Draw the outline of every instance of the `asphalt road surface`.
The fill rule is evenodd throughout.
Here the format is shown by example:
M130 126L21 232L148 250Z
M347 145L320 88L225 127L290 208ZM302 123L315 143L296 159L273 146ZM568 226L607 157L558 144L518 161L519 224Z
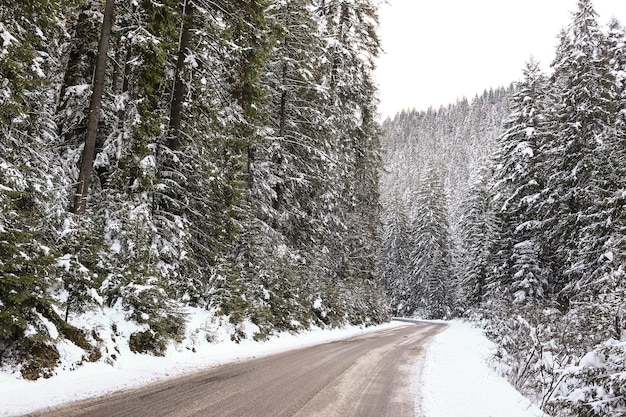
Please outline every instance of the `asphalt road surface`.
M271 417L295 416L302 417L346 417L350 416L367 417L392 417L414 416L414 403L411 382L416 376L410 375L426 341L445 327L441 325L417 323L352 338L243 362L225 365L140 388L77 403L51 412L34 414L38 416L141 417L171 416L176 417L202 416Z

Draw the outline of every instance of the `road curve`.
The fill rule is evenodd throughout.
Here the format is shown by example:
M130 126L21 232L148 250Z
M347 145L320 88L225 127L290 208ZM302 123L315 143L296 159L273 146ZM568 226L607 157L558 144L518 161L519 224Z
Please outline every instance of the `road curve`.
M175 417L208 416L265 417L285 417L340 416L377 417L386 416L401 417L414 415L410 371L426 340L443 329L445 325L416 323L374 333L239 363L225 365L140 388L77 403L50 412L33 414L33 416L145 417L168 416Z

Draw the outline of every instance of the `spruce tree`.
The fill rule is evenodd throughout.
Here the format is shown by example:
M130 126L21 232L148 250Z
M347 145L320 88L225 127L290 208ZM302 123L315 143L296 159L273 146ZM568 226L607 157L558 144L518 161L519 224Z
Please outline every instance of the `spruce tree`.
M487 280L490 256L490 251L493 247L495 223L493 209L490 203L489 183L491 179L489 171L485 168L481 168L474 176L474 180L470 187L466 198L461 206L463 214L459 222L459 233L461 237L459 252L456 262L461 265L458 279L458 288L456 296L463 303L463 307L467 308L475 306L481 303L487 291Z
M447 213L446 196L441 175L434 168L430 168L422 178L416 200L416 206L411 233L412 248L410 258L410 270L414 309L413 313L428 319L441 319L449 316L453 308L450 283L451 277L451 251L449 235L449 227Z
M547 265L541 265L543 235L547 232L542 227L537 209L537 200L541 192L545 189L546 175L540 168L541 161L545 158L542 154L543 143L546 139L546 115L545 104L547 89L547 80L540 70L538 62L531 59L524 70L524 77L511 101L511 114L504 125L505 131L499 139L495 162L496 166L492 190L493 198L492 205L495 211L497 228L490 262L494 265L491 283L492 296L498 294L520 302L540 301L547 291L546 272Z
M595 202L590 182L597 175L598 163L595 158L599 145L607 140L608 129L614 124L615 115L612 111L611 88L613 80L604 46L607 41L597 22L597 16L589 0L580 0L571 24L563 35L553 66L554 72L551 78L552 89L550 101L552 114L550 127L553 137L545 143L545 156L542 169L548 174L547 188L550 195L543 197L542 219L551 232L546 237L552 253L552 273L555 278L551 284L552 291L561 295L562 303L566 308L569 298L574 294L572 284L580 278L582 271L575 267L578 256L576 243L581 237L580 232L585 226L582 215L585 209Z
M384 213L381 244L381 248L379 258L379 270L382 283L390 299L393 314L397 315L401 315L403 311L402 307L406 304L409 292L407 280L408 274L409 248L408 220L403 205L399 201L395 201L384 206Z

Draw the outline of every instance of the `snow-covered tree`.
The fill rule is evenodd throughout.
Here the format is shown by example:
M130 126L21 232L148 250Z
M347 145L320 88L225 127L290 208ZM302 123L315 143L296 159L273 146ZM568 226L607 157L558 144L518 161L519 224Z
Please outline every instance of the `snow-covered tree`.
M409 264L410 283L414 299L411 313L430 318L441 319L449 316L452 310L451 275L451 250L447 214L446 197L443 181L440 173L431 167L422 178L420 188L416 197L415 217L412 222L411 233L411 250Z
M403 310L403 306L411 293L410 293L407 280L408 276L409 246L409 238L408 221L404 206L400 201L391 202L388 207L383 207L384 213L379 266L381 281L390 297L391 305L394 314L398 315Z
M581 237L580 232L585 226L582 215L585 209L595 203L592 182L599 174L600 163L596 158L600 145L607 140L615 123L614 101L611 94L614 79L606 52L606 38L597 21L597 17L590 0L580 0L571 24L562 36L553 65L554 72L551 78L552 89L549 104L553 113L550 117L551 139L544 143L542 168L548 175L546 187L548 195L544 196L542 206L543 221L549 228L549 233L546 237L550 250L554 254L552 272L553 276L552 291L560 293L564 303L577 292L570 286L580 278L583 271L575 267L578 256L577 242Z
M490 198L489 188L490 174L487 169L481 168L475 175L467 196L461 207L462 215L459 222L460 250L456 257L455 262L460 270L458 278L456 296L464 308L475 306L480 303L486 292L488 269L493 242L493 235L495 231L495 221Z
M505 131L498 141L499 147L495 157L495 169L492 189L493 199L492 203L497 227L491 256L492 270L490 283L492 295L506 295L517 302L531 302L541 300L547 290L545 265L541 265L543 232L536 207L539 194L544 189L546 181L545 173L540 170L540 163L543 159L541 148L544 141L546 120L545 99L547 91L547 80L540 70L538 62L531 59L526 66L523 79L511 100L511 114L504 124Z

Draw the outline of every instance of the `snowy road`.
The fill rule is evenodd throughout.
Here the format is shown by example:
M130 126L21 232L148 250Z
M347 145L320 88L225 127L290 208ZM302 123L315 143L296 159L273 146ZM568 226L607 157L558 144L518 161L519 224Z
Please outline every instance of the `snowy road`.
M421 354L423 343L446 326L437 324L416 324L396 328L244 362L221 366L206 371L118 394L79 403L41 416L227 416L394 416L414 416L414 400L411 390L412 377L410 373L417 356Z

